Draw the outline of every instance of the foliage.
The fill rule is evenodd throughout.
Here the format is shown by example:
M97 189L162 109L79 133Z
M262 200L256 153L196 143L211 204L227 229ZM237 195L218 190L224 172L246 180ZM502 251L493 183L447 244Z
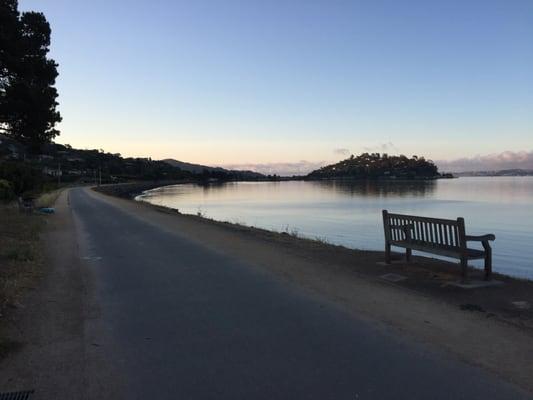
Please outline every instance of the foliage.
M390 156L387 154L371 153L364 153L356 157L352 156L349 158L338 163L326 166L310 173L307 178L348 178L371 179L427 179L439 177L438 169L433 162L422 157L414 156L410 158L403 155L397 156Z
M14 194L17 195L29 194L29 192L38 192L43 189L44 179L41 169L29 162L17 161L5 161L0 163L0 179L8 182Z
M11 200L14 196L14 195L10 182L6 180L2 179L0 179L0 201L2 201Z
M31 12L19 13L17 9L18 5L16 0L0 0L0 128L10 136L30 145L30 150L36 151L40 149L41 145L48 142L60 133L54 127L62 118L56 109L58 92L54 86L58 75L57 66L54 60L47 58L51 37L51 28L43 13Z

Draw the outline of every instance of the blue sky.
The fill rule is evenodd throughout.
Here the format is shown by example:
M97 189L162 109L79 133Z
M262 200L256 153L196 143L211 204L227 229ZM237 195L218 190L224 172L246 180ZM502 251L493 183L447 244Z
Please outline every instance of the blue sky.
M484 1L252 1L90 0L20 0L20 8L44 11L53 28L52 55L60 65L59 90L62 116L60 142L83 148L99 148L128 155L178 159L209 164L264 164L335 161L347 154L370 150L423 155L439 161L507 151L533 151L533 4L532 0Z

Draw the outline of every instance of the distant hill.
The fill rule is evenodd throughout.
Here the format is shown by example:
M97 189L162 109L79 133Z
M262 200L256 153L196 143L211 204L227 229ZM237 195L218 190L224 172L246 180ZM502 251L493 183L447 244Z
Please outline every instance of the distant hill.
M155 161L148 158L124 158L119 154L106 153L102 150L87 150L75 149L70 146L52 143L43 146L40 153L36 154L30 151L27 145L4 135L0 135L0 182L4 187L8 187L10 195L28 195L52 188L61 183L77 182L82 183L112 183L138 181L204 181L209 179L230 180L234 177L197 175L190 172L181 170L161 161Z
M504 169L506 170L488 171L468 171L453 173L454 176L461 177L483 177L506 176L533 176L533 170L517 169Z
M438 172L437 166L433 162L422 157L413 156L412 159L402 155L398 156L390 156L387 154L371 153L364 153L356 157L352 155L350 158L331 165L326 166L312 172L306 177L309 179L327 179L342 178L365 179L435 179L443 176Z
M194 174L201 174L205 171L212 173L222 173L232 175L238 175L242 179L263 179L267 177L263 174L252 171L234 170L230 170L219 167L212 167L198 164L190 163L185 162L173 159L165 159L160 161L162 161L172 166L180 169L184 171L190 172Z
M10 193L18 195L33 190L37 192L45 187L59 183L75 182L86 183L108 183L150 181L183 181L198 182L253 181L275 179L252 171L237 171L186 163L174 160L161 161L144 158L122 157L119 153L114 154L95 149L91 150L75 149L68 145L53 143L45 144L38 154L32 153L27 145L0 133L0 192L3 187L8 187Z

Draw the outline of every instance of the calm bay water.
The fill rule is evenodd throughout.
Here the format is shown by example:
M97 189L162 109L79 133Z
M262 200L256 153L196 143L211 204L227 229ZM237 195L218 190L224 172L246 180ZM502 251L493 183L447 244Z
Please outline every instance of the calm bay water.
M216 220L232 222L279 231L285 231L307 237L324 239L329 242L359 249L383 250L382 208L392 212L454 219L462 215L466 221L467 234L477 234L494 233L498 239L493 243L494 255L494 270L505 274L533 279L533 177L497 177L492 178L465 178L441 180L430 182L361 182L333 181L245 182L218 184L203 186L191 184L170 186L146 192L137 199L155 204L179 209L182 213L203 215ZM480 267L480 261L473 264Z

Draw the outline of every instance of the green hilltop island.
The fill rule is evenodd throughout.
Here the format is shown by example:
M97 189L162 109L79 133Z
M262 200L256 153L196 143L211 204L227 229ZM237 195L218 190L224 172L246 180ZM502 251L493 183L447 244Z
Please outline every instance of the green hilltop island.
M409 158L403 155L393 156L387 154L373 153L364 153L358 156L353 155L346 159L335 164L328 165L312 172L307 175L305 179L351 179L374 180L430 180L442 178L450 178L454 176L448 174L440 174L437 167L431 160L427 160L423 157L413 156Z

